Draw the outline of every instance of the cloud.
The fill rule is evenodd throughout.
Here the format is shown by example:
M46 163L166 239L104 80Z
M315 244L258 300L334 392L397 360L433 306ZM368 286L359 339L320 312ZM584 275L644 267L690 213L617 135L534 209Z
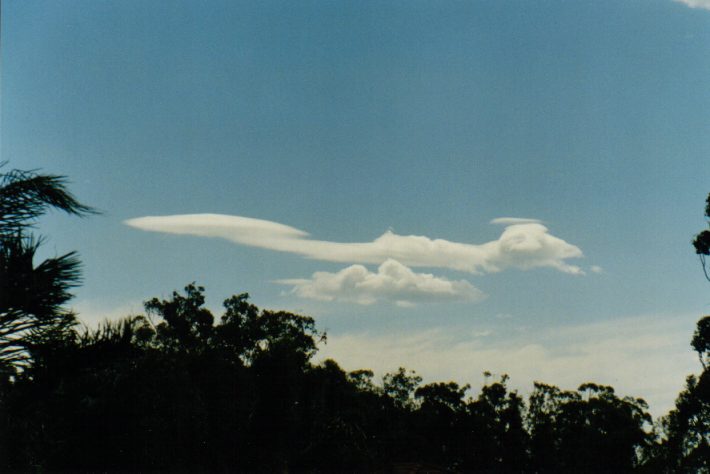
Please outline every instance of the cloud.
M539 224L542 222L537 219L522 218L510 217L502 217L496 218L491 220L490 223L493 224L507 225L535 223Z
M625 318L590 324L581 324L542 329L497 329L493 331L486 327L467 329L456 327L393 333L365 332L339 334L329 333L327 343L319 352L318 359L334 358L345 370L372 369L379 376L403 366L415 370L424 377L425 383L452 380L461 383L471 383L476 387L483 383L482 371L488 370L495 374L509 373L511 386L526 394L532 390L533 382L538 381L557 385L564 389L575 389L582 383L591 381L613 386L619 394L645 398L655 416L664 414L673 406L675 398L683 387L686 375L700 371L698 359L687 347L697 317L693 315L674 315L670 317L649 316Z
M239 244L296 254L312 259L333 262L368 264L381 264L391 258L410 267L445 268L474 273L485 273L496 272L509 268L528 269L546 267L572 274L585 273L577 266L566 263L567 259L583 257L583 253L578 247L550 234L546 226L532 219L504 218L495 221L507 225L498 239L481 244L461 243L415 235L398 235L391 231L386 232L371 242L352 243L326 241L311 239L308 233L279 223L258 219L236 216L213 214L193 214L189 215L148 216L126 220L127 225L147 231L220 238Z
M604 272L603 268L597 265L594 265L590 267L590 271L594 273L602 273Z
M692 8L697 8L706 9L710 10L710 0L673 0L678 3L682 3Z
M455 300L480 301L486 296L466 280L454 281L424 273L416 273L406 266L393 259L388 259L380 265L376 272L371 272L361 265L352 265L334 273L326 272L315 272L310 279L298 279L278 280L277 283L293 285L291 292L299 297L325 301L343 301L366 305L384 300L393 302L399 306L410 307L421 301L446 301Z

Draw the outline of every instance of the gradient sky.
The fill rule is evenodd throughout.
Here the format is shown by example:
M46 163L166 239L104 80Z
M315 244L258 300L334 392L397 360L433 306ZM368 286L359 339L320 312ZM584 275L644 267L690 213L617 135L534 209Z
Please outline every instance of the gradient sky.
M2 2L1 156L12 167L68 175L75 195L104 214L83 220L52 214L38 228L48 238L43 255L79 250L86 280L71 304L87 322L141 311L141 302L196 281L207 288L209 306L217 310L226 296L247 291L257 305L311 314L330 335L322 356L332 356L347 369L374 368L379 374L405 365L432 381L450 378L480 386L483 370L511 374L513 386L527 392L536 379L571 389L588 380L614 385L621 394L645 397L657 415L669 409L687 374L700 370L688 346L696 319L710 312L710 290L689 241L704 227L703 204L710 187L710 2L698 0L538 0L300 2L8 0Z

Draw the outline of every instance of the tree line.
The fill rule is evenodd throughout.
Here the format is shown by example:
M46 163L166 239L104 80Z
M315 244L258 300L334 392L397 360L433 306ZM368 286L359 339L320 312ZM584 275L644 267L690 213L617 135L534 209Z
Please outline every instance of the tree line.
M314 362L319 345L327 341L311 317L255 307L245 292L225 299L219 318L205 307L205 288L193 283L166 299L154 298L144 303L144 314L106 322L95 329L80 328L76 315L65 309L72 288L80 283L79 262L74 252L36 263L35 254L42 240L32 236L32 226L51 208L82 217L95 212L70 195L63 177L11 170L0 177L0 472L487 472L536 473L559 472L710 472L710 317L701 318L690 343L700 358L700 374L689 376L672 412L654 422L643 399L618 396L612 387L588 382L571 391L538 382L527 399L507 387L508 376L490 377L475 395L469 395L471 387L453 382L424 383L416 372L402 368L376 380L371 370L346 371L333 360ZM710 231L704 230L692 242L701 259L710 254ZM710 194L705 214L710 219Z

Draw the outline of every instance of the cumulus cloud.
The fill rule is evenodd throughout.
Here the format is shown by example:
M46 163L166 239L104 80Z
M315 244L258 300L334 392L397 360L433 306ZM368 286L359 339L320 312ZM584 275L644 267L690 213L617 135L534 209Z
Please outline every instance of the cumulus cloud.
M409 307L421 301L445 301L456 300L479 301L486 296L466 280L454 281L424 273L416 273L408 267L393 259L388 259L380 265L376 272L371 272L361 265L352 265L334 273L328 272L315 272L310 279L296 279L278 280L277 283L293 286L291 293L303 298L327 301L343 301L366 305L381 301L390 301L400 306Z
M673 406L675 397L683 387L685 376L700 369L697 358L688 347L688 339L693 330L696 314L676 315L671 317L655 316L629 317L602 322L541 329L528 328L517 332L514 328L491 330L485 326L468 330L460 327L440 328L392 333L383 332L329 333L327 343L319 351L319 359L334 358L345 370L372 369L379 376L403 366L417 371L428 382L451 380L476 386L483 383L482 372L487 370L495 374L508 373L511 377L511 385L523 393L529 393L535 380L550 383L565 389L576 389L580 384L591 381L612 386L622 395L639 396L645 398L655 416L665 413Z
M697 8L706 9L710 10L710 0L673 0L678 3L682 3L692 8Z
M415 235L399 235L389 230L371 242L348 243L311 239L308 233L276 222L238 216L211 214L192 214L188 215L149 216L125 220L126 225L147 231L221 238L240 244L301 255L307 258L324 261L366 264L381 264L391 258L410 267L445 268L474 273L485 273L496 272L509 268L527 269L546 267L572 274L584 274L578 266L567 263L567 259L583 257L583 253L578 247L550 234L548 228L536 220L515 218L502 218L495 221L506 226L498 239L481 244L461 243Z

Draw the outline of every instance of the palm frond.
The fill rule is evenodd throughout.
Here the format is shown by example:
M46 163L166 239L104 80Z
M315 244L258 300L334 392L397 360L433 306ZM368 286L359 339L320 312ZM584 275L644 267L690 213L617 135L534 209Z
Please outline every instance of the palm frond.
M69 290L81 284L80 262L75 251L55 258L48 258L35 267L33 261L41 240L17 235L12 238L0 238L0 311L20 310L41 318L50 317L62 312L61 305L67 302L72 296Z
M80 263L74 251L59 257L46 259L35 267L33 259L42 240L17 234L13 237L0 237L0 364L7 366L24 367L31 358L32 349L46 339L56 338L57 332L65 332L75 324L75 316L62 306L71 298L70 289L80 283Z
M84 216L98 213L94 209L80 203L67 189L67 180L63 176L39 174L35 171L12 170L7 173L0 175L0 234L13 233L20 229L33 225L37 218L44 214L51 208L57 209L73 215Z
M136 342L142 341L145 337L145 331L147 330L152 332L145 317L140 315L126 317L116 321L106 320L101 323L97 328L93 329L86 327L78 336L78 342L81 347L97 347L101 346L130 347Z

